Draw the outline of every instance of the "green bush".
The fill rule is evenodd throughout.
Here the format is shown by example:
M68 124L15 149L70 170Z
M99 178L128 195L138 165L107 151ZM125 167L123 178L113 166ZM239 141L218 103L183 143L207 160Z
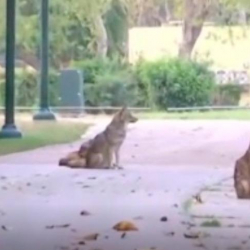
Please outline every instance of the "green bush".
M125 62L123 62L118 58L108 59L98 58L94 58L78 62L73 62L72 66L79 69L83 72L84 76L84 88L85 104L88 106L120 106L126 104L133 106L140 105L139 90L135 80L134 79L134 72L132 71L132 67Z
M214 93L213 104L216 105L238 105L241 95L242 92L244 91L240 85L232 83L229 84L216 86Z
M60 102L59 95L59 73L55 71L50 71L49 74L49 84L48 88L49 94L49 102L50 106L58 106Z
M16 88L15 89L15 105L20 106L28 106L30 107L35 105L38 103L38 99L39 97L37 93L38 93L38 87L37 74L31 73L25 71L21 71L16 74L15 83Z
M144 96L145 100L149 106L161 109L166 109L169 107L201 106L210 104L213 91L215 84L214 74L208 70L208 66L202 63L198 63L194 61L186 60L176 58L174 59L163 59L153 62L147 62L141 61L136 65L135 72L138 86L141 90L141 95Z
M106 73L113 73L118 71L125 70L129 67L126 63L120 62L122 61L118 58L108 59L110 58L104 58L94 57L96 58L81 60L83 61L75 61L71 63L71 67L76 68L82 71L84 76L84 82L88 84L91 83L96 83L96 77Z
M38 74L25 71L26 70L16 70L15 87L15 105L18 106L23 106L30 107L39 105L39 97L40 99L39 91L40 87L39 85ZM58 74L54 72L50 72L49 77L49 99L50 105L56 105L58 102L58 78L59 78ZM0 105L4 105L5 82L5 79L2 77L0 80Z
M118 72L109 73L109 72L96 76L96 80L95 84L85 84L85 91L86 105L91 106L121 106L125 104L128 104L132 106L137 106L137 89L132 77L131 78L131 73L124 71L116 71Z

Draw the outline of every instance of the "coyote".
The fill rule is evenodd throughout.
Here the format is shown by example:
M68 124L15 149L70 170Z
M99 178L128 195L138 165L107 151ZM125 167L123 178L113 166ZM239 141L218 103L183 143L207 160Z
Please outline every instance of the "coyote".
M59 161L59 166L67 166L71 168L85 168L86 166L86 155L89 147L92 142L92 140L90 140L83 143L78 151L74 151L68 154L65 158L61 158Z
M250 199L250 144L247 150L243 156L236 161L234 175L234 185L238 199Z
M59 165L67 166L73 168L98 168L102 169L107 168L121 168L120 163L120 149L126 137L127 127L129 123L135 123L138 119L132 115L132 113L126 108L128 107L123 107L120 111L116 113L111 122L104 131L98 134L91 140L87 142L82 145L79 151L74 152L70 153L67 157L60 160ZM113 161L115 155L115 164Z

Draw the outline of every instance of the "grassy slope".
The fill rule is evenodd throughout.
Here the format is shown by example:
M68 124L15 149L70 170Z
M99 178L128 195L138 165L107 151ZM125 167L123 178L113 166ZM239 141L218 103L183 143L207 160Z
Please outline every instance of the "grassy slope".
M71 142L79 139L84 132L87 128L87 125L81 123L75 122L74 123L70 122L44 122L46 121L40 122L23 121L18 124L18 128L22 131L23 135L23 139L0 139L0 155L3 155L11 153L24 151L41 147L43 146Z

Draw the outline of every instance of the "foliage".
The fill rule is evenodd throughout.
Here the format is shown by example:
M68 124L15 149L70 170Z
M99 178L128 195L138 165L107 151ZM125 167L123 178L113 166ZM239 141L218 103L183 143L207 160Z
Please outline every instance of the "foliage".
M133 82L130 75L125 71L121 71L110 73L108 72L103 75L98 75L96 78L96 84L86 85L85 90L86 101L86 105L93 106L121 106L125 104L129 104L131 106L137 106L136 98L137 94L136 87Z
M187 60L175 59L163 59L153 62L140 62L137 66L136 71L138 83L144 93L149 101L148 105L161 109L166 109L169 107L201 106L210 104L211 94L215 84L214 74L208 70L208 66L205 64Z
M18 106L26 106L30 107L39 105L39 77L37 73L29 72L26 71L21 69L22 70L16 70L15 89L15 104ZM58 74L52 71L49 75L49 101L52 106L57 104L58 102L58 78L59 78ZM3 105L4 103L5 83L5 79L1 77L0 82L0 105Z
M128 21L128 14L126 6L122 0L112 0L109 8L105 14L104 17L105 26L107 31L108 39L108 54L112 56L112 55L117 54L124 56L126 55L126 46L125 46L127 42Z
M238 105L240 100L241 94L243 91L243 90L241 86L237 84L231 83L232 84L220 85L216 86L213 99L213 104L216 105Z
M127 64L122 62L119 58L109 59L94 58L90 59L73 63L73 67L83 70L84 80L84 95L86 99L85 101L86 105L91 106L120 106L128 102L131 105L138 105L138 98L136 98L138 94L138 89L133 77L133 73L131 69Z

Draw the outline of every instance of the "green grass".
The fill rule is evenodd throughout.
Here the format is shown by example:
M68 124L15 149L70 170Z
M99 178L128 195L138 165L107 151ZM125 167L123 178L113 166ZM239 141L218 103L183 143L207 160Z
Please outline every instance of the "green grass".
M214 219L213 220L205 221L200 225L203 227L221 227L221 224L218 220Z
M138 113L137 116L142 119L188 119L192 120L196 119L207 120L250 120L250 110L233 110L231 111L209 111L201 112L197 111L189 112L152 112Z
M19 152L33 149L49 145L59 144L64 143L68 143L79 139L82 134L86 131L88 125L78 122L61 121L55 122L50 121L50 122L45 121L39 122L27 121L23 121L18 123L18 128L23 132L23 138L19 139L0 139L0 155L4 155L16 152Z

